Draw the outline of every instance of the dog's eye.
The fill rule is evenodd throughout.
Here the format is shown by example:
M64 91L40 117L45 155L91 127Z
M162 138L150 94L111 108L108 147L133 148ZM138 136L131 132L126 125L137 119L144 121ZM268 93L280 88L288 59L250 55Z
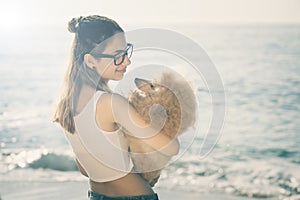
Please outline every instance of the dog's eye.
M151 89L154 89L155 88L153 84L151 83L150 85Z

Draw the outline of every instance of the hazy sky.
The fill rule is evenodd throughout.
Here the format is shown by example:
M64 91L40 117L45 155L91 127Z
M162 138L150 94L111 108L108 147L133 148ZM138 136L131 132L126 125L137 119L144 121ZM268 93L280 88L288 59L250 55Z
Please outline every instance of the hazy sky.
M169 0L104 0L33 0L1 0L0 9L0 15L1 19L0 24L2 27L19 26L26 24L65 24L68 20L74 16L82 15L97 14L108 16L116 20L122 24L142 24L146 25L152 23L175 23L179 22L190 23L200 22L207 23L294 23L300 23L300 0Z

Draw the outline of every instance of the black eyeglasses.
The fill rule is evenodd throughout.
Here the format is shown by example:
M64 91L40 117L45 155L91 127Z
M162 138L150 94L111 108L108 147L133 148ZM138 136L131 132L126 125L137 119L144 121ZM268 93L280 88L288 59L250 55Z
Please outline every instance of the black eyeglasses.
M117 65L121 65L124 61L126 56L127 56L129 60L132 55L133 49L133 45L129 43L128 42L126 49L124 50L117 50L120 52L114 55L106 54L100 54L94 53L94 56L98 58L112 58L114 59L114 63L117 67Z

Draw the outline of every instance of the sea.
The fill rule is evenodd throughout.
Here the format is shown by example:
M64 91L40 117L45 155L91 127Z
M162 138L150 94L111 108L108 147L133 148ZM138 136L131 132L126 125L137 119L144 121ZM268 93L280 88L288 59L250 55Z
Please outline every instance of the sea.
M167 29L184 35L202 48L213 63L223 84L225 116L215 144L207 155L200 157L201 149L214 114L212 110L211 91L204 85L205 77L198 76L192 80L198 104L198 119L197 126L190 129L187 134L193 137L182 137L183 144L179 154L162 172L156 188L201 193L216 193L256 199L278 199L293 200L300 199L300 24L176 24L167 26ZM68 62L73 35L68 32L64 26L54 26L1 32L0 45L0 182L10 184L18 182L50 182L87 181L79 173L74 160L74 156L62 129L51 120L62 88L63 78ZM155 63L169 62L159 56L146 56ZM127 26L127 30L140 28ZM136 62L133 55L132 66ZM158 28L165 28L161 24Z

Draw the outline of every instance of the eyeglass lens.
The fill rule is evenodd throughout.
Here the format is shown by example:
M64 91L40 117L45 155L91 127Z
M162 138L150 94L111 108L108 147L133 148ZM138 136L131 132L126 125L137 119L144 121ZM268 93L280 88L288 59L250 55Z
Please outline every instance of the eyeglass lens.
M126 54L129 60L132 55L133 50L133 46L130 44L125 51L120 54L121 55L116 56L114 61L115 63L115 65L120 65L124 62Z

